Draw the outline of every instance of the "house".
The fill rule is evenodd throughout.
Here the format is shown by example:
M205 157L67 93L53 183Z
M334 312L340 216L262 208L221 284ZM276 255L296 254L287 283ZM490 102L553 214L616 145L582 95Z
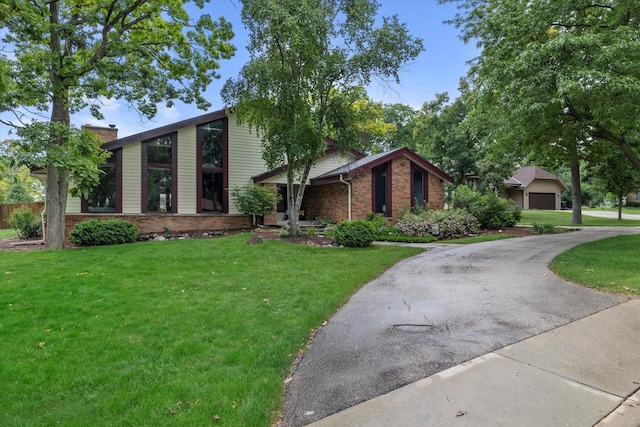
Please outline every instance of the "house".
M87 127L98 132L106 142L102 147L114 153L103 168L102 180L87 200L69 196L66 210L67 234L77 222L93 218L116 218L129 220L137 225L141 233L172 231L204 231L249 228L252 220L239 212L229 196L229 189L254 184L276 187L283 195L286 191L286 167L269 171L261 157L261 142L258 136L247 127L238 125L233 114L221 110L119 139L116 129ZM300 214L307 219L322 217L338 221L363 218L371 211L390 217L396 216L401 210L428 204L435 210L444 207L444 184L453 182L449 176L409 149L403 148L367 157L355 151L341 153L332 141L328 140L324 156L317 161L311 171ZM276 214L265 219L265 224L275 224L285 216L286 197L278 205Z
M526 166L518 169L512 177L505 180L506 189L499 196L513 200L521 209L557 210L561 209L561 193L568 189L557 176L543 169L536 166Z

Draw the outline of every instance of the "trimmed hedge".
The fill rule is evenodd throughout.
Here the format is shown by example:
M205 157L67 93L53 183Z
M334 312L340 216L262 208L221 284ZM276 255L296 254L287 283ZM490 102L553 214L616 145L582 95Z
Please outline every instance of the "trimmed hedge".
M82 246L93 246L129 243L136 241L138 234L138 229L134 224L128 221L115 219L105 220L99 220L93 219L77 223L69 235L69 240L73 243Z
M363 220L356 220L354 221L346 221L339 223L336 227L334 234L335 240L341 245L349 247L365 247L370 245L375 240L376 234L374 225L367 221Z

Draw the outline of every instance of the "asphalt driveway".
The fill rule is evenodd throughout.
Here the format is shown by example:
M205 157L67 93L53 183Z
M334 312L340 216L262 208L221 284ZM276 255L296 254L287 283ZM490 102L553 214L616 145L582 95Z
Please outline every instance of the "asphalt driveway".
M342 309L334 315L315 337L311 347L300 361L286 390L284 426L302 426L466 361L597 312L624 301L625 297L603 293L578 286L560 279L550 272L548 265L554 256L578 244L620 234L639 233L639 228L598 227L562 234L517 238L471 245L441 246L401 262L358 291Z

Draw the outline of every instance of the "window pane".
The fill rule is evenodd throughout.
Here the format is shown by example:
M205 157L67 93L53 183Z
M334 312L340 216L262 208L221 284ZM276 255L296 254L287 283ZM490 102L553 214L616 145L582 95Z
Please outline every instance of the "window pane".
M374 205L375 213L387 214L387 165L386 164L377 167L373 169L375 194L374 192Z
M100 175L100 182L93 190L87 200L88 202L88 212L116 212L116 168L114 163L108 163L99 168L105 173Z
M221 168L223 165L223 120L218 120L201 126L202 148L202 167L209 168Z
M172 141L171 136L167 135L147 142L147 158L149 164L162 164L171 165L172 161Z
M413 170L413 183L412 196L414 207L424 207L424 176L423 172L418 170Z
M202 211L215 212L223 212L223 174L218 172L202 172Z
M172 196L171 191L171 169L152 168L148 168L147 183L147 211L152 212L164 212L171 211Z

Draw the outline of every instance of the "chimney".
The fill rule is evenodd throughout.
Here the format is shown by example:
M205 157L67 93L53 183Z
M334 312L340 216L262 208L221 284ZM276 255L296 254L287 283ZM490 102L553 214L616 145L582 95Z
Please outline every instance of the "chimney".
M101 138L104 143L117 139L118 135L118 130L115 124L110 124L109 127L101 127L95 126L88 124L82 125L82 127L95 133Z

